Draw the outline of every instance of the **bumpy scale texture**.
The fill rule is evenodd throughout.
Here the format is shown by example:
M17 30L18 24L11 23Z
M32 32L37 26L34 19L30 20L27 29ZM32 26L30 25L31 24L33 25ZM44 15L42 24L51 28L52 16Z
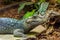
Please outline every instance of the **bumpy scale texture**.
M24 26L23 22L25 22L23 20L19 21L21 20L17 20L12 18L0 18L0 33L13 33L14 30L19 29L23 29L24 31Z

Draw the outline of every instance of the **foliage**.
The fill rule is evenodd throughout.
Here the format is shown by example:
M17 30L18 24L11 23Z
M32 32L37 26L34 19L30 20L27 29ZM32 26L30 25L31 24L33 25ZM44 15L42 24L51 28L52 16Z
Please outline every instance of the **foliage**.
M18 13L20 13L23 8L24 8L25 4L26 3L23 3L19 5L20 7L18 9Z
M27 5L30 5L34 3L31 2L24 2L20 3L18 10L18 13L20 13L23 8Z
M40 4L42 5L39 7L39 12L42 16L43 15L47 8L49 4L50 3L44 2Z
M39 0L40 3L45 2L45 0Z
M33 15L35 11L35 10L30 11L32 12L26 12L26 13L23 17L23 19L28 18L32 16L33 16Z
M39 0L39 2L35 3L29 2L25 2L19 5L21 6L18 8L18 13L20 13L23 8L27 5L35 4L33 5L37 8L34 10L33 8L33 10L29 12L30 11L26 11L25 16L24 14L23 19L27 18L34 15L35 14L39 13L38 12L42 15L43 15L45 11L46 11L49 4L50 3L45 2L45 0ZM35 12L35 10L36 10L36 11Z

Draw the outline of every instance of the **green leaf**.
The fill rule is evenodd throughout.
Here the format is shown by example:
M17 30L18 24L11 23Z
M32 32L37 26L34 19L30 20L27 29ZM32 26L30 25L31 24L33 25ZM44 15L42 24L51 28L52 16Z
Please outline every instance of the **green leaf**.
M38 10L41 15L44 15L46 10L47 10L49 3L45 2L43 2L40 6L39 10Z
M27 5L30 5L34 3L32 2L24 2L20 3L18 10L18 13L20 13L23 8Z
M39 0L40 3L45 2L45 0Z
M35 11L35 10L30 11L32 12L26 12L26 13L23 17L23 19L28 18L32 16L33 16L33 15Z
M25 7L25 3L21 3L19 9L18 7L18 12L19 14L24 7Z

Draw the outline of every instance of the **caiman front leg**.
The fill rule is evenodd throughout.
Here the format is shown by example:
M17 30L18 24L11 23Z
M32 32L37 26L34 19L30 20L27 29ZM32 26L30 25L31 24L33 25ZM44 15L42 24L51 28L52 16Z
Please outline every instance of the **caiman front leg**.
M24 30L20 29L16 29L15 31L14 29L13 35L16 37L26 37L25 33L24 35Z

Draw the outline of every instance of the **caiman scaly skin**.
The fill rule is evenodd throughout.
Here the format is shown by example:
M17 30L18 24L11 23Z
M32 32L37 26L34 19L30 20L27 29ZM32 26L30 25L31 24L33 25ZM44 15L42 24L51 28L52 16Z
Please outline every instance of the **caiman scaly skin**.
M6 34L5 33L13 33L16 36L22 35L22 33L26 33L29 32L31 29L35 28L37 26L37 24L39 24L38 20L37 22L35 22L35 24L33 24L34 22L30 23L25 22L28 20L17 20L17 19L13 19L13 18L0 18L0 33ZM33 25L32 25L33 24Z
M0 33L14 33L12 32L16 29L23 29L25 28L21 27L22 25L25 26L21 23L23 23L23 21L15 20L17 19L7 18L0 18Z

